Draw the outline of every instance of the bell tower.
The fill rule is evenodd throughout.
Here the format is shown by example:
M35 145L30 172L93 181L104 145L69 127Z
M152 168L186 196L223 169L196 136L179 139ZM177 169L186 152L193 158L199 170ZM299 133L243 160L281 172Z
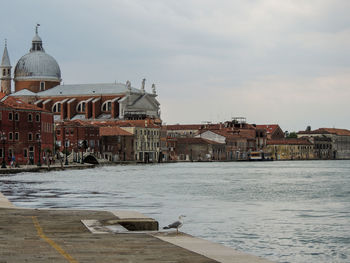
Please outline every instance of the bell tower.
M1 88L1 92L6 93L4 94L9 95L11 92L11 79L12 81L11 72L11 65L8 53L7 46L7 41L5 38L5 46L4 50L0 67L0 74Z

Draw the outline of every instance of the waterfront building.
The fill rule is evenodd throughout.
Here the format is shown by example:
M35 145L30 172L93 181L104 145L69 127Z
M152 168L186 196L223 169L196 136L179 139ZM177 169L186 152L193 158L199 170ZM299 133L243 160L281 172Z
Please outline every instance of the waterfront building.
M66 153L66 152L75 154L88 151L93 153L100 152L100 143L99 126L95 125L91 123L79 120L73 121L55 122L55 144L56 150Z
M116 124L122 129L132 134L134 139L133 151L134 153L134 159L135 161L147 163L152 162L158 162L162 159L160 146L161 144L160 135L161 137L161 122L157 120L149 119L144 120L130 120L120 121Z
M259 129L264 129L266 132L267 138L268 140L273 139L283 139L285 136L284 132L282 130L278 124L266 124L262 125L256 125L256 128Z
M174 125L165 125L165 127L167 134L168 137L174 137L172 138L181 137L194 137L197 135L198 135L200 129L201 129L205 126L202 124L176 124Z
M1 147L1 151L0 155L8 164L13 156L17 164L37 164L40 156L40 162L42 162L42 158L45 154L47 156L53 153L54 138L53 115L48 111L42 109L34 105L26 103L18 98L10 97L5 97L5 94L2 94L2 99L0 103L0 115Z
M329 152L331 149L331 159L350 159L350 130L345 129L331 128L320 128L316 130L304 131L297 132L297 137L311 137L316 138L315 141L321 140L317 138L323 138L325 137L331 139L331 147L328 142L323 144L321 141L316 144L319 145L317 150L322 150L318 148L321 147L321 148L328 147L325 152ZM323 156L328 154L323 151Z
M254 151L263 151L265 150L267 138L265 129L257 128L255 124L247 124L245 118L235 118L231 121L228 121L223 124L215 125L209 125L204 127L200 132L199 137L220 143L225 143L226 147L226 160L230 161L233 160L242 160L249 159L250 153Z
M212 141L196 137L198 138L176 138L176 146L175 155L176 160L183 161L213 161L211 160L221 161L226 160L225 148L225 144Z
M129 161L135 161L134 150L134 135L117 126L111 127L100 127L101 147L102 158L103 158L112 162Z
M160 145L160 139L161 123L152 119L144 120L95 121L84 121L80 120L60 122L56 123L56 147L61 151L72 153L82 152L91 154L97 158L107 158L108 160L116 162L121 161L154 162L158 162L161 156Z
M306 139L296 138L291 139L285 138L284 139L268 140L267 143L267 152L276 160L303 160L314 159L314 147L313 143Z

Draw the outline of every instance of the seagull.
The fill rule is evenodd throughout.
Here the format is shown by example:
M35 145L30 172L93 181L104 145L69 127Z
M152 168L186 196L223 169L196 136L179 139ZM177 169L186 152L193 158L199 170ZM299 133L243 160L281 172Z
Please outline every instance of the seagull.
M185 215L181 215L180 217L179 215L179 220L174 222L173 223L168 225L168 226L163 227L163 229L167 229L176 228L177 232L178 235L178 230L181 226L182 228L182 226L184 222L183 217L187 217Z

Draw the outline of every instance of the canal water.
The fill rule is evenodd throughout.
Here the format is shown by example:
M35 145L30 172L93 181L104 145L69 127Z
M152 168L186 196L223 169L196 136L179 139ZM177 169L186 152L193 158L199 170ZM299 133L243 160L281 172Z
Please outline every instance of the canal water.
M16 206L36 208L64 208L126 210L136 210L158 220L161 227L172 222L181 214L186 215L183 231L193 235L229 246L241 251L259 256L279 262L350 262L350 161L287 161L283 162L261 162L199 163L182 163L147 165L129 165L107 166L84 170L75 170L44 173L27 173L10 176L0 176L0 189Z

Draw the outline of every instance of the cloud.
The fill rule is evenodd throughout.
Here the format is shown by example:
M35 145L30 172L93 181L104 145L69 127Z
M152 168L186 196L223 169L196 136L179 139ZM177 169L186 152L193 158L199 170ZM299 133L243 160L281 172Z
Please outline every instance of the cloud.
M289 129L301 128L307 124L350 128L346 112L346 99L348 95L350 63L350 0L286 0L282 1L270 0L148 0L108 0L46 1L42 0L26 1L15 0L7 3L7 9L16 11L14 16L9 12L0 17L0 37L8 37L11 61L15 61L29 49L36 22L41 22L40 34L47 52L56 58L60 65L65 83L124 82L129 79L136 88L145 76L148 86L155 82L157 86L164 120L170 123L181 122L196 122L209 119L218 120L238 115L245 116L256 123L277 122Z

